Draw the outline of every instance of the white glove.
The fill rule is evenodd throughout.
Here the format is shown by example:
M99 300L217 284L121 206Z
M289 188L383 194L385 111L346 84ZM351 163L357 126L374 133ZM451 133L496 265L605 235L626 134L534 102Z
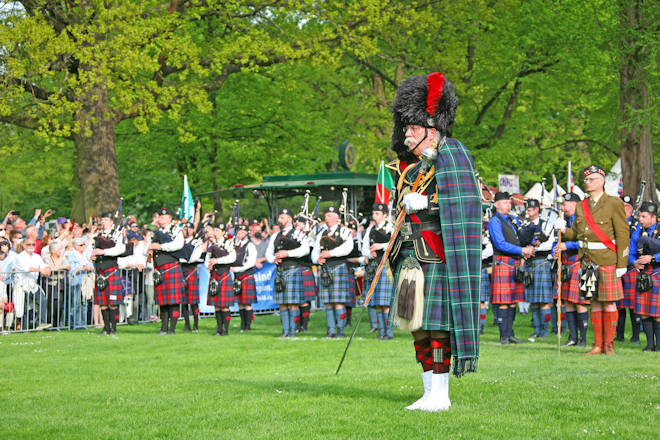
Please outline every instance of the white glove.
M616 274L617 278L619 278L623 276L627 271L627 268L617 268L616 270Z
M557 219L555 222L555 226L558 231L564 231L566 227L566 222L565 220L561 218L557 218Z
M407 194L403 197L403 205L408 213L414 213L426 209L428 205L428 201L427 196L414 192Z

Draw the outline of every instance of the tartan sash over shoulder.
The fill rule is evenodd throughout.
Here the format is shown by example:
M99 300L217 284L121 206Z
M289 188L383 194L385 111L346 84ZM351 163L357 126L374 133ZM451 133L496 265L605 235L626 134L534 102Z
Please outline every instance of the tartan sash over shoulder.
M460 378L465 372L476 372L479 353L479 319L481 272L481 192L475 177L473 159L465 146L458 140L447 138L445 142L438 146L438 155L435 167L435 175L438 191L439 214L446 259L446 269L449 287L448 295L451 303L451 335L453 374Z

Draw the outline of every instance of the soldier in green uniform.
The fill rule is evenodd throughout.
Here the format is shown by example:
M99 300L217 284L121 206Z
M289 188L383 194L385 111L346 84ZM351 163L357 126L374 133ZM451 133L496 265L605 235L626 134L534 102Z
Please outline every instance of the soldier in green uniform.
M578 256L581 262L582 272L580 280L580 292L587 300L591 295L591 318L594 331L594 343L592 348L587 354L614 354L613 344L618 318L618 313L615 301L619 300L623 295L620 277L626 273L629 250L629 230L623 203L620 198L610 196L604 192L605 172L599 166L593 165L583 171L586 192L590 195L577 205L575 220L570 228L564 231L564 240L579 242Z

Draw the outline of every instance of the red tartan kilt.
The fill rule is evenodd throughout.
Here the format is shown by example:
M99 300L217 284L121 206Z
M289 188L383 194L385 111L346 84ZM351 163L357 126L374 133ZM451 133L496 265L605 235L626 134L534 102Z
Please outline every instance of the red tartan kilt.
M181 304L186 288L182 270L180 264L176 262L160 266L156 266L155 269L161 272L163 280L158 286L155 286L155 294L154 299L157 305L168 305Z
M598 296L597 301L602 302L615 302L623 297L621 280L616 277L616 265L603 266L599 266Z
M566 253L562 253L562 267L568 265L572 265L578 260L577 254L569 257L566 256ZM562 291L561 289L562 300L566 300L570 287L570 280L566 281L562 281ZM553 284L554 288L553 295L553 299L556 300L558 299L557 290L557 280L559 276L556 274L553 278Z
M249 304L253 304L257 302L256 282L253 274L243 274L237 277L242 282L241 289L241 293L236 299L238 303L242 305Z
M211 270L212 278L219 282L219 286L217 295L213 297L207 294L207 305L222 308L229 307L235 303L236 299L234 294L233 281L228 271L219 274Z
M633 268L629 268L625 275L621 277L622 286L623 290L623 298L619 301L618 308L626 308L635 309L635 304L637 292L636 289L637 270Z
M185 293L183 299L183 304L199 304L200 300L199 295L199 271L197 267L189 271L183 270L183 274L186 285Z
M116 266L98 272L98 274L108 277L108 287L101 291L94 284L94 303L103 306L112 306L119 305L123 299L123 287L121 281L120 272Z
M305 267L301 267L303 286L303 302L309 301L315 298L317 293L314 274L311 268Z
M522 265L522 260L506 256L494 255L491 283L491 291L490 302L493 304L512 304L524 301L524 285L515 281L513 277L514 267Z
M581 263L577 262L572 265L571 278L569 282L562 284L563 289L566 284L568 284L567 290L562 290L562 299L575 304L588 305L590 304L590 301L585 299L580 296L579 287L579 280L580 276L579 272Z
M653 286L651 290L641 293L636 291L635 306L635 312L638 314L657 318L660 317L660 269L656 268L654 271L648 267L645 271L650 274L652 274Z

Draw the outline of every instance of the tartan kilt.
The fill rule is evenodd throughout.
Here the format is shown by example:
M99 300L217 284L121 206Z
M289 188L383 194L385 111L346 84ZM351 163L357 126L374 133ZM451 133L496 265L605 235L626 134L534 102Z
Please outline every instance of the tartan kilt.
M320 299L324 304L331 303L348 304L351 300L351 295L350 290L353 289L353 296L354 294L354 285L352 273L350 274L346 263L342 263L335 266L327 266L333 278L333 282L331 286L325 288L321 283L320 288Z
M311 301L311 300L315 299L317 293L314 273L310 267L303 266L301 269L302 273L303 289L303 302Z
M369 304L370 306L389 307L392 299L393 285L391 276L386 266L382 272L374 289L372 299ZM372 282L364 277L365 293L369 292Z
M569 282L562 283L562 300L570 302L575 304L586 305L590 305L590 300L583 298L580 294L579 288L580 276L580 268L581 266L579 260L571 265L571 278ZM567 283L568 287L564 290Z
M525 301L524 294L524 286L522 282L516 282L513 277L514 271L514 267L522 265L522 260L507 256L494 255L491 285L491 304L512 304Z
M660 317L660 268L653 269L649 267L644 271L652 275L653 283L653 287L648 291L641 293L636 291L635 306L635 313L657 318Z
M638 293L636 289L636 282L638 271L633 267L629 267L627 272L621 278L622 285L623 291L623 298L617 302L617 308L624 308L635 309L636 296Z
M574 254L569 256L568 257L565 252L562 255L562 266L571 265L571 266L578 261L578 255ZM570 287L570 279L567 281L562 281L562 300L566 300ZM553 275L553 300L558 300L557 289L557 278L558 274ZM572 274L572 268L571 271Z
M160 306L165 305L171 305L180 304L185 294L186 288L182 270L180 265L178 262L174 262L154 267L161 272L163 280L154 290L155 295L154 296L155 303Z
M304 301L304 288L302 272L300 265L281 272L284 281L284 289L281 293L275 290L274 295L274 302L279 305L284 304L302 304Z
M217 295L213 297L207 294L207 305L221 308L230 307L236 300L233 287L233 281L229 271L224 271L219 274L213 269L211 273L212 278L219 282Z
M605 266L599 266L598 270L599 274L598 289L598 296L597 301L602 302L613 302L618 300L623 297L621 280L616 277L616 264Z
M534 279L532 286L524 287L525 301L531 303L553 303L553 290L552 273L550 261L545 258L539 258L537 259L529 259L525 264L525 269L532 272Z
M199 269L200 268L196 267L191 270L186 271L185 269L182 269L183 274L186 285L185 292L182 302L184 304L200 304L199 289Z
M487 267L483 266L481 271L480 298L480 302L490 302L490 296L491 284L490 275Z
M256 285L254 274L246 274L248 273L239 275L234 274L234 276L242 282L241 288L241 292L236 299L238 304L242 305L253 304L257 302L257 298Z
M424 274L424 310L421 330L427 330L450 331L450 317L452 312L449 296L444 293L449 291L449 287L445 263L427 263L419 262ZM395 288L398 284L398 277L401 271L401 267L406 257L410 256L414 256L414 249L401 249L396 268L393 284ZM393 316L389 316L390 323L392 322ZM392 306L390 313L395 309Z
M102 306L115 306L120 304L123 299L123 286L120 274L120 270L115 266L107 269L98 271L97 274L102 275L107 277L108 287L101 291L96 286L96 282L94 285L94 304Z

